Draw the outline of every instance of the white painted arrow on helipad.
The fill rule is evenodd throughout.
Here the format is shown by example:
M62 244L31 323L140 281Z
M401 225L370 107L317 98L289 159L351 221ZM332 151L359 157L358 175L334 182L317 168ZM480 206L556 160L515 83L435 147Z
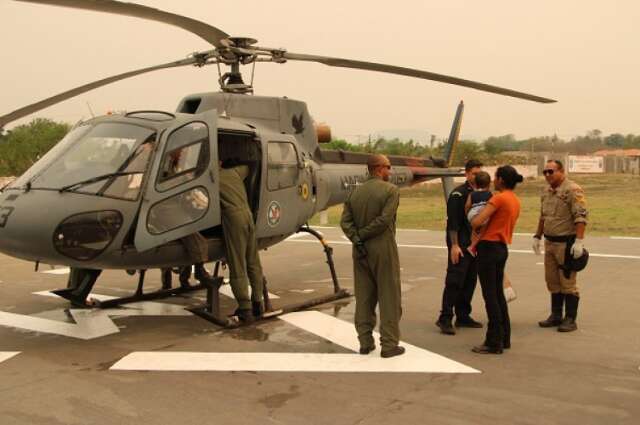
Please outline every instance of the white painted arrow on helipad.
M103 309L70 309L69 313L75 323L71 323L28 315L19 314L0 311L0 325L10 327L86 340L93 339L117 333L120 331L118 327L110 317L153 316L193 316L190 312L185 311L183 307L178 305L144 301L130 304L125 308ZM90 297L103 301L115 298L110 296L95 294ZM33 293L42 296L59 297L47 291Z
M355 353L360 347L352 324L317 311L306 311L279 316L284 321L353 351L353 354L309 353L245 353L171 352L135 352L128 355L112 366L110 370L149 371L251 371L274 372L384 372L407 373L480 373L480 371L440 355L404 342L400 343L406 350L404 355L387 359L381 358L379 350L364 356ZM374 336L377 340L380 336L374 332Z
M19 352L0 352L0 363L1 363L14 357L19 354L21 353Z

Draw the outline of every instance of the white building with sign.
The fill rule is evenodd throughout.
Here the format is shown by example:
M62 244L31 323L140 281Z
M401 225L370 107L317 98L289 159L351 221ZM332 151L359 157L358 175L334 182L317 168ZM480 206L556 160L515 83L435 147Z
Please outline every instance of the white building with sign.
M600 156L580 156L568 155L568 161L567 168L570 173L604 173L604 157Z

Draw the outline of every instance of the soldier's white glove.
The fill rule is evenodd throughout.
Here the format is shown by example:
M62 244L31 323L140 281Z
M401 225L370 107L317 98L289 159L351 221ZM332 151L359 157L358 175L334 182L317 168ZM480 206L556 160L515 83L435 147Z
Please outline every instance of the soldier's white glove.
M575 260L579 258L583 255L584 251L583 239L576 239L571 249L571 254Z
M533 242L532 246L533 252L537 255L541 255L541 239L538 237L534 236L533 238Z

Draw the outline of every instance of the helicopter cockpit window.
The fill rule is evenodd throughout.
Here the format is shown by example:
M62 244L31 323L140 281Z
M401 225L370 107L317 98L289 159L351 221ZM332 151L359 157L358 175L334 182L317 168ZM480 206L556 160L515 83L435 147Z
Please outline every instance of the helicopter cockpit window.
M162 160L156 187L158 191L163 192L197 178L207 169L210 158L209 149L209 132L206 124L199 122L194 122L180 128L172 133L169 137L165 151Z
M119 123L100 123L93 126L89 125L75 129L61 142L40 160L43 166L38 166L35 172L30 170L31 177L21 185L30 182L32 189L52 189L66 191L71 191L130 200L136 200L140 191L142 179L148 164L156 137L155 130L134 125Z
M299 175L298 160L295 147L292 143L284 142L268 142L268 174L267 178L269 190L277 190L291 187L297 184Z
M83 125L72 129L60 142L59 142L22 175L11 183L7 189L21 189L28 183L33 181L35 177L40 175L47 168L64 152L69 148L69 146L75 143L87 133L92 127L89 125Z

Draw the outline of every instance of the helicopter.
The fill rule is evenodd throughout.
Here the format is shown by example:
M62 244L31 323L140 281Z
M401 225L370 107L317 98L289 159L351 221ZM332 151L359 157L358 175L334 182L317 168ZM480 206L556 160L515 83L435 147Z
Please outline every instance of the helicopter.
M248 164L250 173L245 185L255 220L259 249L266 249L303 230L319 238L324 248L334 283L334 294L275 311L281 313L348 296L348 292L339 287L331 256L331 249L318 233L306 224L314 214L344 202L352 189L367 178L367 154L319 149L321 143L332 141L329 127L314 122L304 102L284 97L255 96L253 86L245 82L240 68L262 62L281 64L291 61L315 62L329 66L387 73L451 84L541 103L551 103L555 100L469 80L399 66L291 52L278 48L260 47L254 38L234 37L207 23L142 5L109 0L13 0L136 17L176 26L195 34L212 45L213 49L195 53L184 59L122 73L75 88L0 116L0 127L77 95L124 79L167 68L218 66L220 91L186 95L173 112L146 110L110 114L77 123L67 135L21 176L0 191L0 252L27 261L68 266L72 269L67 287L53 292L82 306L103 269L141 271L135 295L100 304L101 308L144 299L160 298L202 286L161 290L143 294L144 270L191 266L190 260L179 239L198 232L207 238L210 261L216 261L215 276L225 255L218 182L220 164ZM401 187L441 178L446 192L451 190L453 178L461 173L450 165L458 138L464 105L459 103L443 159L389 156L393 169L391 182ZM217 324L230 324L219 312L217 291L223 280L219 278L216 285L208 287L206 307L191 310ZM224 74L220 67L230 67Z

